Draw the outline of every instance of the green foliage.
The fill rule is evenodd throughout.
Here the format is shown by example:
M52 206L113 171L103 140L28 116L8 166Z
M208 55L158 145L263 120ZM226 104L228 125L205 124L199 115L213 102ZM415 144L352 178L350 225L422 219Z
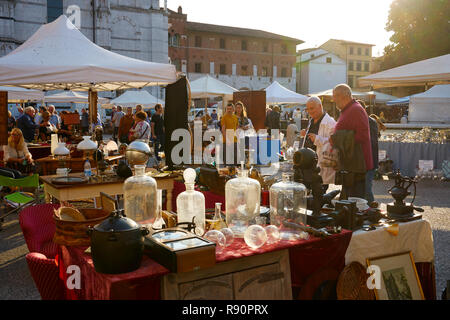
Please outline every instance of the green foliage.
M393 0L390 9L386 30L394 32L390 39L392 44L386 46L384 52L385 56L381 66L383 70L410 63L446 54L450 53L450 0Z

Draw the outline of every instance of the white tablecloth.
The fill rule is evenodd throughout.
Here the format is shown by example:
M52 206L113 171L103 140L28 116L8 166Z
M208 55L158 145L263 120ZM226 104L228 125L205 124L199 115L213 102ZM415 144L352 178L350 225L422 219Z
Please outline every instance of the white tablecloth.
M366 259L371 258L411 251L415 262L434 262L434 254L433 239L431 227L428 221L422 219L404 223L399 223L399 232L397 236L392 235L383 228L367 232L360 230L353 233L352 237L345 256L345 263L346 265L354 261L357 261L366 267Z

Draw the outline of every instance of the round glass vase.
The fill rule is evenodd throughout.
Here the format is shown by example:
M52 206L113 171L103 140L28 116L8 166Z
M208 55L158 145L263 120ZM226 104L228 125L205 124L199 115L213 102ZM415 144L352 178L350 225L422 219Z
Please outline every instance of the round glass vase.
M124 191L124 212L127 217L137 222L144 222L147 226L152 225L157 217L157 183L155 179L145 174L146 165L135 165L135 170L134 175L125 180L123 189Z
M248 177L248 170L241 169L238 177L228 180L225 186L225 198L226 220L227 225L233 232L236 238L243 238L246 230L248 226L255 223L255 218L259 216L260 212L261 188L259 181Z
M282 181L276 183L271 186L269 190L270 198L270 223L278 227L281 234L281 238L286 240L298 238L299 232L294 229L289 227L289 223L293 223L301 225L306 225L307 217L307 188L303 184L292 181L292 174L286 173L282 173Z

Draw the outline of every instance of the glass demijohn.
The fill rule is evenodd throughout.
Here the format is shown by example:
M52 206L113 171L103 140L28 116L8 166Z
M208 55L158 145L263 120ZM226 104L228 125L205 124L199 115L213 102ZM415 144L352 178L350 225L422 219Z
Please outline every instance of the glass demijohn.
M178 195L176 200L177 208L177 215L178 223L186 222L191 223L194 217L194 222L196 227L194 232L198 235L202 236L205 231L205 199L204 195L200 192L194 189L196 174L195 170L191 168L187 168L184 172L183 175L185 182L186 190Z
M277 226L280 230L282 239L287 239L296 238L296 234L299 233L283 224L286 222L290 222L303 225L306 225L307 189L303 184L291 181L292 174L283 173L282 177L282 181L274 184L270 187L270 220L271 224Z
M255 219L260 213L260 207L261 187L259 181L248 177L248 170L243 170L243 163L241 163L241 169L238 177L227 181L225 188L226 212L226 222L229 228L231 228L236 238L243 238L244 233L249 225L255 223Z
M155 179L145 174L146 165L135 165L135 175L126 179L124 183L124 212L127 217L137 222L145 221L147 225L152 225L157 217L157 184Z

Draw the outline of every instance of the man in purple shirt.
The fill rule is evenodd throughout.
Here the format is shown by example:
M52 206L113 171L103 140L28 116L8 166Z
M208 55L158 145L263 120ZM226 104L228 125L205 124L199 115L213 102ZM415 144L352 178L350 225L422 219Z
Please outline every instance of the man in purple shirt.
M338 84L333 90L333 98L337 107L341 113L335 128L335 132L339 130L350 130L354 132L354 139L356 143L361 145L365 162L366 171L373 169L373 165L370 134L369 122L367 114L363 107L353 98L351 88L345 84ZM347 196L365 198L365 174L360 175L355 175L354 185L347 190Z

